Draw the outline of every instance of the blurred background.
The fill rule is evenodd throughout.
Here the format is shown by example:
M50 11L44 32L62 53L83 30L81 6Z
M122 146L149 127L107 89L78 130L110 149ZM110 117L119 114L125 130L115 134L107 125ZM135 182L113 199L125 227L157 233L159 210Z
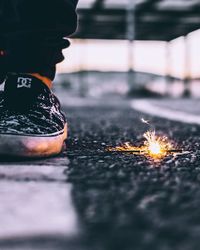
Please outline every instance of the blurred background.
M58 88L65 90L64 94L73 98L73 96L99 98L103 96L138 97L200 97L200 0L84 0L80 0L78 8L79 20L79 26L77 32L70 38L72 45L70 48L64 51L65 61L58 65L58 74L56 80Z

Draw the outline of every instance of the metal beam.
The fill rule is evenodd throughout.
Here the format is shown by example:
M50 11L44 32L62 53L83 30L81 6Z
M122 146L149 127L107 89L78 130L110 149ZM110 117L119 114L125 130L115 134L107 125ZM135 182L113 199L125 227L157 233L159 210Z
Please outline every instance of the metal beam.
M104 4L104 0L96 0L92 6L92 9L102 9Z
M147 0L146 2L139 4L136 6L136 10L137 12L144 11L151 9L154 9L155 5L161 1L163 0Z
M180 36L188 34L190 32L200 28L200 6L195 4L196 8L191 8L186 11L172 10L160 10L156 7L156 3L163 0L148 0L145 2L137 5L134 11L135 15L135 35L134 35L137 40L157 40L168 41ZM74 37L81 38L115 39L126 39L127 37L126 22L127 24L127 9L108 8L104 8L105 0L96 0L92 8L88 9L78 9L80 22L78 31Z
M170 11L166 10L159 11L154 9L150 11L151 10L140 12L140 14L136 8L135 13L137 18L141 18L147 16L153 17L156 19L160 18L165 19L176 18L174 19L183 18L199 18L200 16L200 11L199 9L194 11L189 10L185 11L181 11L173 10ZM96 8L98 9L78 9L78 13L81 19L82 18L88 16L88 14L90 14L94 16L97 15L101 15L120 16L126 16L126 9L100 9Z

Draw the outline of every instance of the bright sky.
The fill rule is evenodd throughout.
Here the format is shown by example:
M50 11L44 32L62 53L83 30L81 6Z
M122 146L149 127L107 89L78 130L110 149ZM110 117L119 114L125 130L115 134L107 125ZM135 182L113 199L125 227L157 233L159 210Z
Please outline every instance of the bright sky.
M188 37L189 58L185 64L185 43L183 37L173 40L167 48L167 44L165 42L149 41L136 41L133 48L134 52L134 60L133 64L136 71L140 71L154 73L164 75L166 70L171 71L172 75L183 78L184 74L189 74L193 77L200 77L200 30L190 33ZM71 40L72 44L71 47L64 51L65 61L58 65L58 72L70 72L82 70L118 71L126 71L128 68L128 41L102 40ZM168 67L167 64L167 59L166 55L168 50L169 55L170 53Z

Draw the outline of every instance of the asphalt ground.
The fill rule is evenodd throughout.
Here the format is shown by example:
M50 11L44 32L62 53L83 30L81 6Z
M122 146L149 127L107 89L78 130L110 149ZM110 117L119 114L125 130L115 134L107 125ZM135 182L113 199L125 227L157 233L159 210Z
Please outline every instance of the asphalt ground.
M63 154L55 158L30 162L19 161L14 163L2 162L0 170L0 198L1 206L0 217L1 221L0 238L0 250L32 250L39 249L58 250L62 249L77 250L138 250L152 249L157 250L199 250L200 224L200 135L200 129L199 125L186 124L143 114L132 109L127 102L118 101L113 105L90 105L65 107L69 125L69 137L66 150ZM140 122L142 117L149 120L158 133L167 135L175 143L176 147L190 152L176 156L170 155L158 161L142 156L123 153L112 153L106 151L107 147L129 142L138 145L143 141L142 135L148 127ZM19 226L11 230L15 225Z

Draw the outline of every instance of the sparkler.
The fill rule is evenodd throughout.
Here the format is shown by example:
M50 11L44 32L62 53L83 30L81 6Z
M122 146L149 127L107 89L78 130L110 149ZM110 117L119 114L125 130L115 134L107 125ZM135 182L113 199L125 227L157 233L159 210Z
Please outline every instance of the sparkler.
M132 145L131 144L127 142L123 145L112 148L109 148L108 151L117 152L127 153L145 155L145 156L149 156L154 159L159 159L163 158L169 154L171 154L182 153L183 151L178 149L174 149L173 143L165 136L160 136L156 135L156 133L154 129L149 129L148 131L143 134L143 136L145 140L143 145L139 147ZM146 124L150 126L150 122L142 118L141 121Z

